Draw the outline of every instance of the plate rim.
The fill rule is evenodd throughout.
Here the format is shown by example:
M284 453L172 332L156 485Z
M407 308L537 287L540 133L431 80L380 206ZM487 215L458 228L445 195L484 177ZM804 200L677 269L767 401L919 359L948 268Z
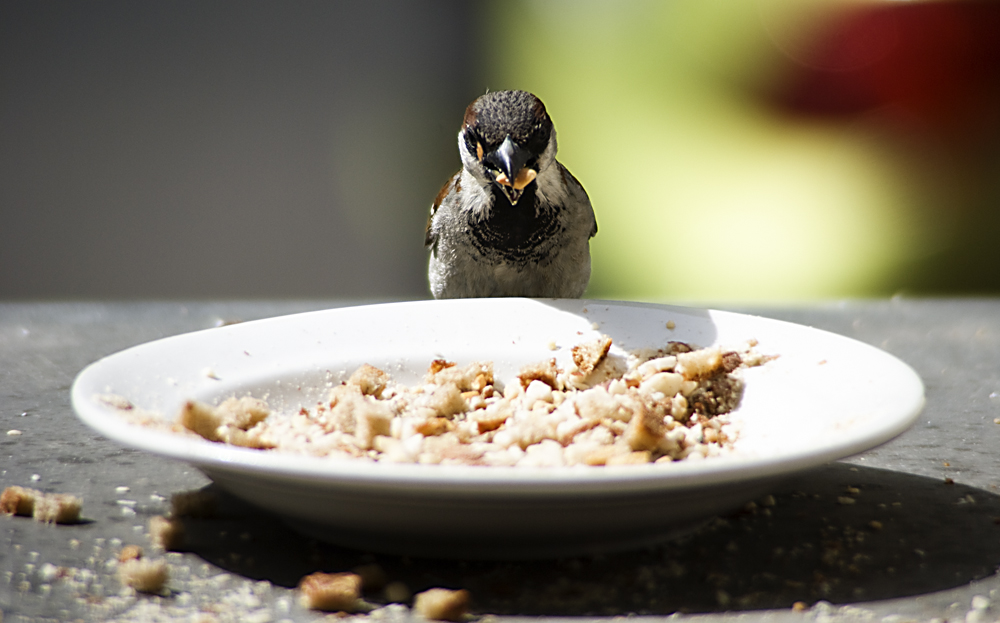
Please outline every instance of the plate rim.
M476 497L636 493L656 490L660 492L789 475L882 445L908 429L919 416L926 402L924 383L909 364L883 350L859 340L825 330L758 315L715 309L643 302L590 299L455 299L448 301L420 300L339 307L281 315L225 327L200 329L138 344L91 362L77 374L71 388L71 405L78 418L101 435L121 444L194 465L207 473L214 471L236 472L256 477L322 484L329 487L377 489L383 491L460 494ZM479 305L486 301L504 301L504 305L526 300L577 305L609 305L708 315L713 321L718 317L735 317L822 334L885 359L909 386L906 404L899 407L899 414L887 425L878 427L860 439L856 435L819 449L789 450L770 457L752 456L715 457L708 460L655 465L587 467L523 467L392 464L350 460L338 461L301 455L272 453L223 445L153 430L130 423L97 404L90 386L104 364L113 358L134 357L145 349L170 341L196 339L199 334L224 331L243 331L269 323L292 322L297 318L344 314L376 308L435 305Z

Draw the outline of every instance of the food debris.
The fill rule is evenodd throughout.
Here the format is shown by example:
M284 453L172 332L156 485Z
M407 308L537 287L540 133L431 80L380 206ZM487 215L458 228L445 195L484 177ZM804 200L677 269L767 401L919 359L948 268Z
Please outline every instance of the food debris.
M329 612L353 612L358 608L361 595L362 579L358 574L344 572L340 573L329 573L317 572L306 576L301 579L298 586L300 593L300 603L304 608Z
M491 362L474 362L463 367L446 360L433 360L422 384L411 388L394 382L386 372L365 363L312 408L301 407L291 412L273 411L265 401L247 396L228 399L216 406L190 400L182 408L179 421L183 428L208 440L262 450L276 450L324 457L407 463L545 467L571 465L605 466L634 465L718 456L730 452L739 430L727 415L738 405L743 386L738 371L767 361L754 350L755 340L728 351L717 346L701 349L678 341L655 350L613 355L611 337L603 336L572 347L566 368L560 368L554 358L527 365L505 385L496 380Z
M9 515L30 516L36 520L45 523L72 524L79 522L82 505L82 499L69 494L48 494L38 490L17 486L12 486L6 488L0 496L0 511Z
M441 588L432 588L415 595L413 610L418 614L427 619L454 622L462 621L467 613L470 600L470 594L466 589L452 590Z
M120 563L118 567L119 578L123 585L129 586L138 592L156 594L161 593L164 589L169 577L168 564L162 559L153 560L141 558L136 558Z

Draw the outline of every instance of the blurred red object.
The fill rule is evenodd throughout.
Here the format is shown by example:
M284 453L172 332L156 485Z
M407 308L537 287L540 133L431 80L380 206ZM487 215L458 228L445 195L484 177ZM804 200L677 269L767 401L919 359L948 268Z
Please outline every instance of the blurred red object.
M781 110L789 114L832 118L856 116L878 110L909 131L922 131L950 139L967 138L993 132L1000 124L1000 2L993 0L938 0L922 2L884 2L844 8L817 29L807 43L793 51L782 49L784 60L792 62L768 99Z

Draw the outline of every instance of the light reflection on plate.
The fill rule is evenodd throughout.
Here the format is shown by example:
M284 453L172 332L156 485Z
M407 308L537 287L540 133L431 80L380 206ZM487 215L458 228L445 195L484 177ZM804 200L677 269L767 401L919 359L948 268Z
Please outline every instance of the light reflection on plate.
M72 405L83 422L116 442L195 465L228 492L281 515L299 529L334 543L374 551L471 558L510 558L565 555L628 548L666 538L714 514L733 509L762 494L782 478L876 446L903 432L914 420L924 404L922 383L910 367L880 350L845 337L789 323L740 314L660 305L583 300L507 299L468 299L398 303L326 310L210 329L140 345L95 362L80 373L72 388ZM521 365L552 357L579 343L603 333L624 349L661 346L671 339L706 345L735 345L756 338L760 352L779 356L763 366L744 371L746 389L736 413L743 427L734 455L698 461L613 467L517 468L390 464L331 460L226 446L132 425L95 396L113 392L142 408L174 417L183 401L194 398L212 402L231 395L266 395L273 406L313 405L330 381L338 383L364 362L383 368L403 383L419 380L432 359L443 358L463 364L478 360L493 360L498 380L512 377Z

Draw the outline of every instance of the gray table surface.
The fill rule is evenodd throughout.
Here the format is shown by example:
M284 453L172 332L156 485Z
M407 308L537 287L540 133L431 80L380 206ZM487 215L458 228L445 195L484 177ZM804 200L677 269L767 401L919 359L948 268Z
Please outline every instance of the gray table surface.
M661 546L621 554L527 563L423 560L368 554L314 542L286 528L278 519L244 506L220 492L196 469L114 444L80 424L70 409L69 390L76 373L92 361L138 343L220 324L337 306L332 301L0 303L0 486L19 485L83 496L83 524L55 527L19 517L0 516L0 618L3 622L47 620L222 621L312 621L325 616L301 608L293 588L300 577L315 570L340 571L373 561L415 592L431 586L464 587L473 593L473 613L511 620L527 617L574 617L580 620L625 616L719 620L945 620L990 621L1000 619L1000 452L1000 300L912 300L904 298L741 310L830 330L878 346L912 365L926 384L927 405L918 422L906 433L882 447L802 475L775 490L771 500L714 521L692 535ZM150 546L145 531L149 517L167 513L172 494L205 488L217 495L220 510L215 517L186 520L186 551L162 554L170 566L169 592L162 596L137 595L119 585L114 562L122 545ZM371 594L371 619L409 619L406 607L379 607L379 594Z

